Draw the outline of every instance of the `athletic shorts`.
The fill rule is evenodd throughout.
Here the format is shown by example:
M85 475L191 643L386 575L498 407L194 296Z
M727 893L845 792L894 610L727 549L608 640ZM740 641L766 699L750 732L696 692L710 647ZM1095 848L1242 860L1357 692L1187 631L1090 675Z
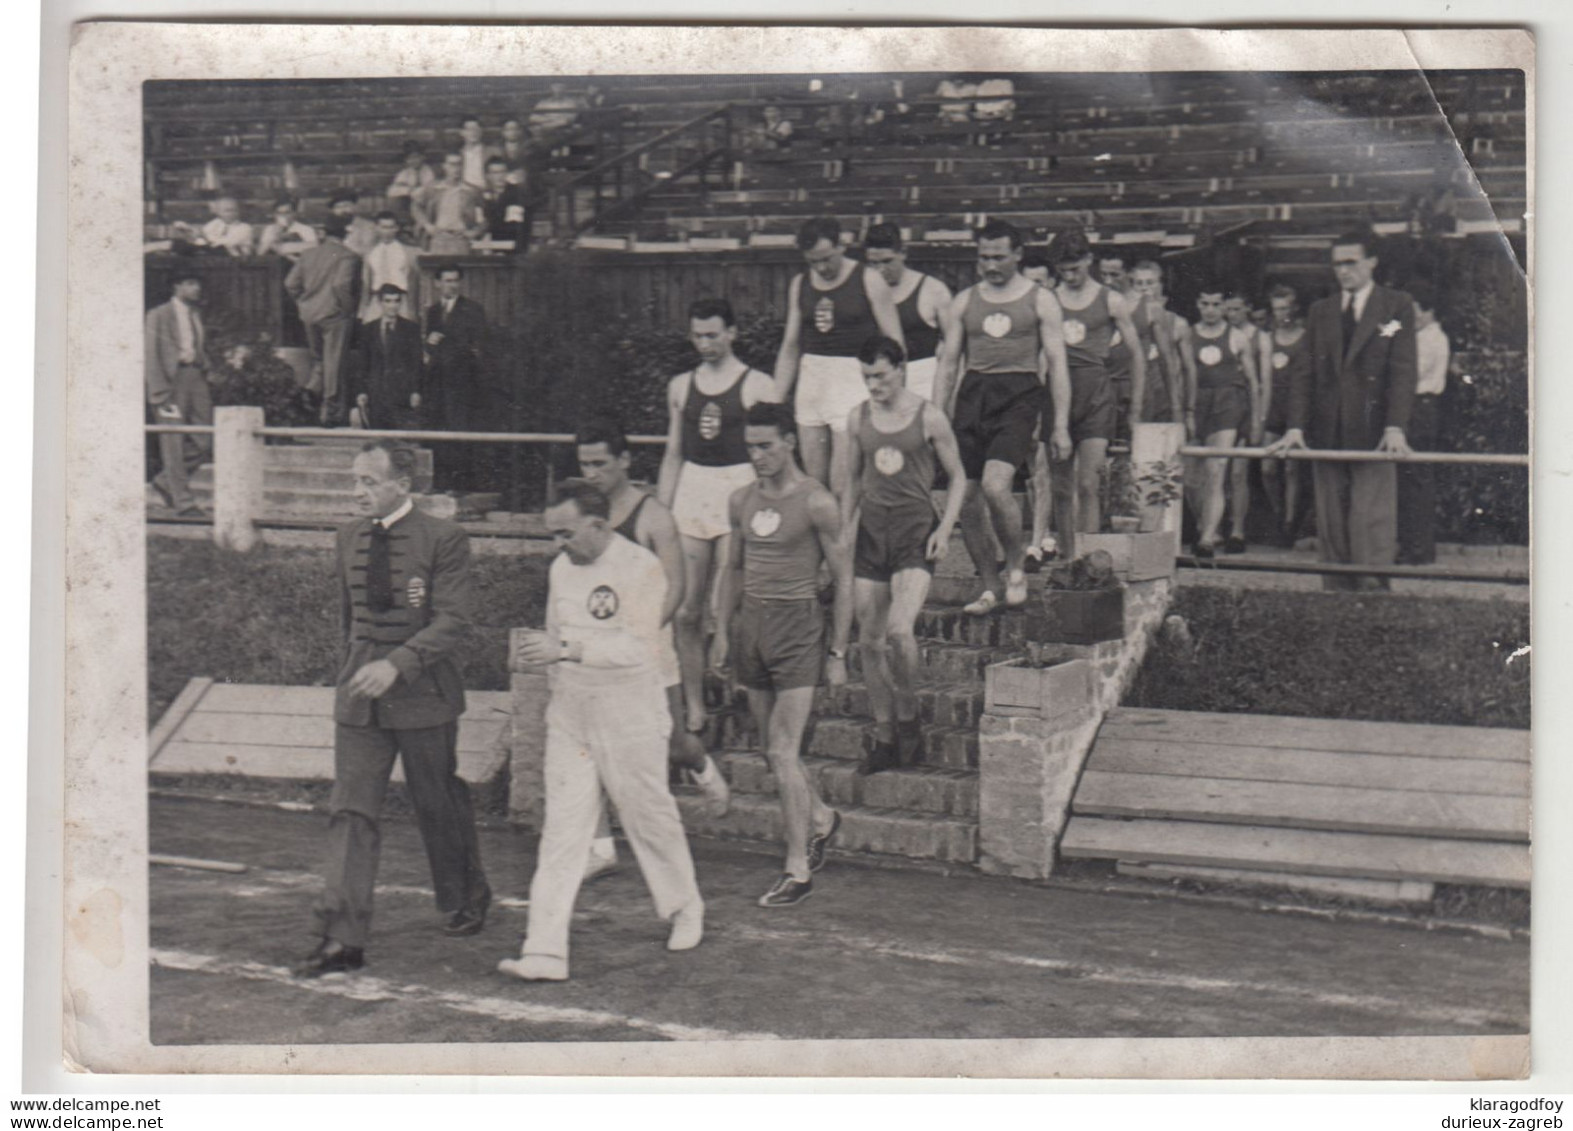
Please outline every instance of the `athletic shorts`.
M1008 463L1017 470L1031 460L1043 386L1035 373L981 373L970 371L963 377L957 396L953 425L964 469L969 479L980 479L986 463L992 460Z
M1204 440L1209 435L1233 428L1239 434L1249 427L1249 394L1246 388L1236 385L1224 385L1212 387L1198 387L1196 391L1195 408L1196 433L1199 440Z
M932 573L934 564L926 559L927 541L939 523L931 505L916 501L891 507L863 501L856 537L854 555L854 577L887 584L896 572L909 569L922 569Z
M672 514L678 533L697 539L713 540L731 533L728 506L731 495L737 490L754 482L757 477L751 464L708 466L684 461L673 500Z
M1070 379L1072 396L1069 417L1069 433L1073 445L1092 439L1111 440L1114 436L1119 410L1113 383L1101 366L1070 367ZM1041 399L1044 407L1042 438L1047 443L1053 425L1052 398L1046 389Z
M932 402L934 385L937 369L937 357L915 360L909 360L906 365L906 388Z
M817 598L781 600L763 600L745 594L732 622L730 647L735 679L743 687L757 690L778 691L817 686L821 677L825 646L824 610Z
M807 354L800 357L799 371L795 391L795 421L800 426L828 426L833 432L845 432L851 410L869 398L858 358Z
M1264 431L1280 435L1287 431L1287 421L1288 381L1282 381L1272 388L1268 415L1264 421Z

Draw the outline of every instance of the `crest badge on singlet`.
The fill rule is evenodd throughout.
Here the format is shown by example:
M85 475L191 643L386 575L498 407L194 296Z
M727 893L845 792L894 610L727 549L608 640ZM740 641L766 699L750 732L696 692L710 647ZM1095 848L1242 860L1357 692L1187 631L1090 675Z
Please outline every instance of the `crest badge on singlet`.
M892 476L900 472L903 468L905 463L904 456L900 449L890 445L885 445L876 450L874 457L874 463L877 470L883 475Z
M815 304L813 312L813 320L816 331L822 334L829 334L835 327L835 304L833 299L828 297L821 297Z
M1271 357L1273 368L1276 370L1285 368L1289 360L1287 353L1281 350L1275 350Z
M1222 360L1222 351L1215 345L1203 345L1198 352L1198 360L1209 366L1216 365Z
M618 610L620 602L617 593L610 586L602 585L592 590L587 599L587 611L595 618L599 620L606 620L615 615Z
M701 438L707 441L713 441L718 438L721 432L723 415L721 407L716 401L711 400L706 402L702 408L698 420L698 432Z
M1066 318L1063 323L1063 331L1066 344L1072 346L1081 344L1086 339L1086 327L1080 320L1072 318Z
M770 507L764 507L754 512L749 521L750 529L757 537L766 538L770 537L778 531L782 522L782 517L779 511Z
M1146 355L1148 360L1153 361L1159 359L1159 350L1155 342L1148 344Z
M426 580L418 575L410 579L407 586L407 602L410 608L420 608L425 604L428 590Z
M1111 348L1120 346L1123 342L1123 338L1119 330L1115 329L1111 334L1110 343Z
M983 318L982 327L985 334L993 338L1002 338L1009 334L1012 328L1012 321L1009 315L1003 312L994 312Z

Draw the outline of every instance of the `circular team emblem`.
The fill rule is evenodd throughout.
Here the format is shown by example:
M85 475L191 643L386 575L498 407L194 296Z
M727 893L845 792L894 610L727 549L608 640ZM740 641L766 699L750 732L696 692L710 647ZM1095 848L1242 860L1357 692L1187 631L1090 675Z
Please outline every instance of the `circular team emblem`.
M1222 360L1222 353L1218 346L1212 345L1204 345L1198 352L1198 360L1209 366L1216 365Z
M587 609L592 616L599 620L605 620L615 615L619 607L619 599L615 591L608 586L602 585L593 590L587 598Z
M1289 359L1287 354L1281 350L1275 350L1271 358L1274 369L1282 369L1286 367Z
M905 463L903 454L898 448L886 445L879 448L875 453L874 462L876 469L881 473L887 476L892 476L900 472L903 468Z
M721 433L723 412L720 405L714 401L707 401L702 408L698 420L698 431L701 438L707 441L714 441Z
M1067 345L1080 345L1086 338L1086 327L1082 322L1076 319L1066 318L1063 323L1064 337Z
M822 334L829 334L834 328L835 324L833 299L826 297L819 299L815 305L813 315L814 324L816 331Z
M781 513L773 508L766 507L754 512L749 521L751 531L760 538L769 538L780 529L782 519Z
M425 604L427 593L427 584L424 578L417 576L410 579L407 586L407 601L410 608L420 608Z
M1122 344L1123 340L1122 336L1118 329L1116 329L1111 333L1110 344L1111 348L1116 347Z
M1157 360L1159 357L1159 351L1155 342L1148 345L1146 355L1148 360Z
M983 321L982 326L984 333L990 337L998 339L1004 337L1010 333L1013 324L1009 315L1003 312L995 312L986 316Z

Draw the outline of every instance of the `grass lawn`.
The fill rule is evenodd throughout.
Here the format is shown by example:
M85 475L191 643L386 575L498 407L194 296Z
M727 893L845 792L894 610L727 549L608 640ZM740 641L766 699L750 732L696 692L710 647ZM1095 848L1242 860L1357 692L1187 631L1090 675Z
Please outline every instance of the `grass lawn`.
M340 657L339 597L332 550L262 547L246 556L218 551L211 542L152 537L148 539L149 723L155 722L191 676L207 676L221 681L297 685L332 685ZM550 558L487 556L471 559L477 594L477 623L460 661L466 687L478 690L506 690L507 631L513 626L536 625L543 620L545 576Z
M1530 722L1529 657L1509 658L1530 640L1528 605L1503 601L1227 589L1197 586L1179 589L1170 611L1187 619L1193 642L1189 649L1163 634L1154 644L1126 701L1127 706L1404 722L1529 728Z

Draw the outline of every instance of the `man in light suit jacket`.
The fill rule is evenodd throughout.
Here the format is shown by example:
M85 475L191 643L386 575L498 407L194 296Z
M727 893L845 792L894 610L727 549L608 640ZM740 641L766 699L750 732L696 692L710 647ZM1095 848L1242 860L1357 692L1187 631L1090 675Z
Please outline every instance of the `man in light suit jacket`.
M419 325L399 314L406 297L405 291L389 282L380 288L377 296L382 312L381 318L361 324L359 345L349 370L347 401L360 411L363 426L375 429L419 429L423 422L423 359Z
M150 310L145 317L145 378L147 399L157 423L201 425L212 424L212 403L209 382L210 368L205 349L205 328L198 308L203 284L198 274L186 272L175 275L171 300ZM201 514L188 485L189 476L208 459L213 444L209 435L160 434L158 443L163 468L151 482L162 501L179 515L191 517Z
M343 422L344 410L341 380L344 357L356 319L361 259L343 244L348 225L339 217L331 217L325 226L325 239L319 246L305 250L285 279L285 289L296 303L306 330L313 363L308 390L322 394L321 422L330 426Z
M355 496L362 517L338 529L337 548L345 648L335 696L335 766L324 887L314 907L322 938L316 949L293 967L297 976L309 978L363 967L380 847L379 814L396 757L402 760L408 793L428 856L438 909L449 916L442 929L450 938L474 935L483 928L491 896L480 858L471 796L457 769L457 733L466 700L457 660L475 612L468 537L458 525L414 509L410 495L416 473L415 449L384 440L367 444L354 460Z
M1414 305L1408 294L1373 283L1376 264L1371 233L1356 231L1337 238L1331 254L1339 292L1312 305L1306 325L1312 365L1296 377L1290 392L1287 432L1268 452L1310 446L1317 449L1374 450L1404 457L1411 452L1406 438L1417 379ZM1396 465L1392 462L1317 462L1314 466L1318 534L1324 561L1389 566L1397 553ZM1387 588L1385 577L1327 574L1324 589Z

